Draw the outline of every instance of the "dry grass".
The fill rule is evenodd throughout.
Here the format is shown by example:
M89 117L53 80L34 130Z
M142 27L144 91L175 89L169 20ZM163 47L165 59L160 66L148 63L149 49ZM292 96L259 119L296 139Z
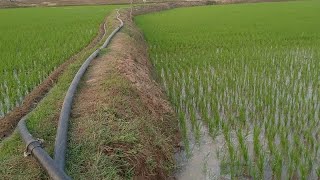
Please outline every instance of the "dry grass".
M118 33L106 55L102 56L94 61L88 71L77 96L73 114L70 143L71 145L68 165L72 172L74 178L86 177L90 178L92 173L96 174L98 178L106 178L104 168L114 167L114 173L107 176L109 178L125 178L164 179L169 177L174 167L174 148L178 141L177 135L178 133L178 127L169 103L165 100L164 95L159 87L152 79L150 66L148 63L146 47L141 35L134 27L129 25L130 20L123 16L122 18L126 19L126 25L122 32ZM79 164L79 154L90 154L90 156L83 156L83 159L80 158L83 163ZM104 163L108 163L112 166L107 167ZM81 146L80 150L76 147Z

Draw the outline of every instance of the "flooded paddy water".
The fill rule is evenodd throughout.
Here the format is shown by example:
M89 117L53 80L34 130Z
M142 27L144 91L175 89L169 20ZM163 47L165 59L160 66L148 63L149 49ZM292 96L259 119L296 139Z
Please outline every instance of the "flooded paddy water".
M220 161L218 157L219 151L222 148L223 140L218 138L214 141L210 136L207 129L204 125L202 125L200 130L201 134L201 139L198 143L193 136L189 135L190 141L190 152L183 150L174 154L178 165L175 175L177 179L189 180L200 179L211 179L220 176ZM188 129L191 130L190 123Z
M320 57L319 24L320 11L314 7L319 7L319 1L297 1L293 2L265 3L184 8L145 15L137 17L136 22L144 32L149 46L150 57L160 80L177 114L185 151L177 154L178 170L175 175L179 179L318 179L320 175L320 97Z

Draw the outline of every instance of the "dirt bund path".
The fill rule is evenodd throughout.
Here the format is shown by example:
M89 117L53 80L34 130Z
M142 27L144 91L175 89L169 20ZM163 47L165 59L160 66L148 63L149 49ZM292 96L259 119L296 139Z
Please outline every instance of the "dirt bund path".
M100 41L103 36L104 32L104 21L100 26L98 34L88 45L79 52L66 61L57 68L39 85L32 90L24 99L21 105L15 108L10 112L0 119L0 141L11 134L14 130L16 128L17 124L21 119L23 117L33 110L36 106L45 96L56 83L61 75L62 75L65 69L74 61L79 58L83 53L88 51L97 45Z

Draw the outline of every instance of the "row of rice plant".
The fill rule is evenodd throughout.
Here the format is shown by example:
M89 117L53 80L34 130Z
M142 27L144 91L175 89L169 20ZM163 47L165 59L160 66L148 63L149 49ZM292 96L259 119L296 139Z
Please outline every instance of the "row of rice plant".
M0 104L0 118L15 107L20 105L23 99L33 88L41 83L50 73L67 59L87 45L99 31L99 26L103 21L105 17L112 10L117 6L85 6L81 7L69 7L47 8L30 8L4 9L0 10Z
M221 169L220 176L231 176L235 178L276 179L313 179L320 178L319 126L320 100L320 24L318 20L320 13L317 9L320 5L317 1L298 2L250 4L185 8L136 17L136 22L143 30L150 45L150 55L160 80L179 116L181 130L186 146L188 146L188 137L191 133L196 139L201 140L199 121L204 122L212 138L223 137L225 142L220 163ZM191 124L191 132L186 127L186 122Z

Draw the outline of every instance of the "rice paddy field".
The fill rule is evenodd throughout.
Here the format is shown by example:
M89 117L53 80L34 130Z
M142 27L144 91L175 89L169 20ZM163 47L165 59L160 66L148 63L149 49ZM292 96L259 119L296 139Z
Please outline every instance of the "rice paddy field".
M0 93L0 118L15 107L20 105L23 99L34 87L38 85L56 68L66 60L90 43L93 38L98 34L100 24L102 23L107 14L118 6L85 6L73 7L34 8L0 9Z
M320 179L320 123L319 119L320 95L320 1L304 1L228 5L224 5L184 8L160 12L136 17L135 21L142 30L149 45L150 56L158 78L174 106L179 118L180 126L186 151L190 152L191 138L199 145L203 136L201 129L205 127L213 141L223 140L219 147L213 147L219 160L219 172L213 177L220 177L266 179Z

